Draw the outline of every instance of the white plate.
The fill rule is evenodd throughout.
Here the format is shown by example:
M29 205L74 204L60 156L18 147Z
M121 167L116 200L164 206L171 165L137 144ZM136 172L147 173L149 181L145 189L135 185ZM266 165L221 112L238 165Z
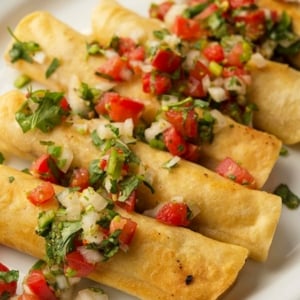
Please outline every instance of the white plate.
M270 252L269 258L265 263L247 262L236 283L222 300L264 300L268 299L277 300L300 300L300 292L299 280L300 272L300 209L292 211L284 207L282 215ZM3 53L9 39L7 27L13 28L24 15L35 10L46 10L51 12L56 16L76 29L86 32L90 27L90 18L92 10L97 4L98 0L91 0L87 1L77 0L68 1L62 0L43 1L39 0L12 0L1 3L0 18L0 53ZM300 169L300 147L288 148L289 157L280 158L271 175L264 189L271 191L280 183L286 183L296 194L300 195L299 175ZM12 268L20 270L21 277L25 275L28 269L35 260L30 257L7 248L0 245L0 261ZM3 59L0 63L0 93L11 89L13 80L16 73L4 65ZM119 0L122 4L146 16L150 0ZM109 288L103 287L112 300L131 300L137 299ZM9 162L18 168L24 163L18 160Z

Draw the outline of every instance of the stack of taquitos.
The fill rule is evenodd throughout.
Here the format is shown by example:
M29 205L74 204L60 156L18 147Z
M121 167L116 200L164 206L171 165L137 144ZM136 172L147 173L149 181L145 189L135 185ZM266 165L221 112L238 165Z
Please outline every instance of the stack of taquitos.
M216 299L226 290L230 287L235 280L247 257L247 250L241 247L218 242L186 229L164 225L150 218L136 214L128 214L124 211L119 210L120 214L135 221L138 225L136 234L128 252L119 253L107 262L100 263L96 270L90 277L98 282L114 287L143 299L160 299L164 300L173 299L196 299L211 300ZM1 184L0 197L0 243L39 258L45 258L44 239L35 234L39 211L58 207L56 202L35 207L27 198L26 193L38 186L42 182L29 175L5 166L0 165L0 180ZM55 189L57 193L64 189L56 185ZM192 278L191 282L187 281L187 277Z
M87 38L53 17L50 14L42 12L36 12L24 18L15 29L14 33L21 41L34 41L40 44L43 51L46 55L46 61L42 64L36 63L30 63L20 60L11 65L36 80L42 83L51 89L62 90L68 90L71 78L75 75L79 82L84 82L92 86L96 86L100 84L111 85L105 79L97 77L94 73L96 68L105 60L103 57L93 56L87 58L86 45ZM258 188L262 187L269 175L278 157L281 145L281 142L273 136L239 124L224 116L224 123L215 134L213 142L209 144L204 144L202 148L203 156L201 162L204 166L214 170L216 165L226 157L230 157L250 172L255 179ZM160 106L158 100L143 93L139 78L132 81L116 85L115 89L121 93L142 101L145 105L144 118L149 121L153 120ZM60 62L60 66L50 78L46 78L44 74L47 67L54 58L58 58ZM129 19L133 22L140 22L139 16L133 15L131 19L128 11L123 16ZM107 24L111 23L115 26L123 21L112 18L107 20ZM11 61L8 52L5 53L6 60ZM107 1L110 7L114 2ZM118 6L121 11L120 17L122 17L122 8ZM140 18L145 22L149 20Z
M258 111L254 111L254 117L253 121L254 127L275 135L284 143L289 144L294 144L300 142L300 98L299 93L295 92L294 83L300 81L300 72L295 71L286 65L280 64L271 61L267 61L266 66L258 68L253 64L248 65L252 75L252 83L249 88L248 99L258 106ZM135 20L136 26L140 32L142 27L144 31L143 37L150 36L153 29L153 20L144 18L124 8L115 1L111 1L101 0L99 5L96 8L92 16L92 23L94 38L101 43L107 43L114 35L119 33L126 35L126 30L119 31L119 24L133 23ZM259 5L277 9L282 6L285 8L288 4L285 6L277 1L258 1ZM296 32L300 32L298 23L300 19L298 11L293 12L291 8L287 13L291 12L294 19ZM150 26L139 26L147 21L148 20Z
M138 198L141 199L139 210L151 209L161 202L166 202L179 197L198 213L192 221L192 229L218 240L242 246L248 249L250 257L260 261L266 260L281 212L281 198L272 194L256 190L251 190L224 178L196 164L181 160L175 168L168 170L162 166L173 157L169 153L152 149L148 145L138 142L130 147L140 159L145 168L153 177L152 185L155 192L153 193L147 188L140 186L138 190ZM15 113L25 101L25 95L17 91L12 91L0 97L0 151L16 155L23 158L36 158L46 152L46 146L40 141L51 141L58 145L66 147L74 154L73 165L87 167L92 160L99 158L99 150L93 145L91 134L101 121L97 119L89 120L80 120L80 126L86 126L88 130L84 133L79 133L76 122L72 125L68 123L62 126L57 127L49 133L44 133L36 129L24 133L15 119Z

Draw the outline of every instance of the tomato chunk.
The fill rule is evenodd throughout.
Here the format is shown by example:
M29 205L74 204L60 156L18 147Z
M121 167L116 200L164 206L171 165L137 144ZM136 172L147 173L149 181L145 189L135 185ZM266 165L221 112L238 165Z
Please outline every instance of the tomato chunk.
M178 226L188 226L190 222L189 219L189 211L188 206L184 203L174 202L170 202L165 204L159 209L159 210L156 216L156 219L161 222L169 225Z
M164 75L156 73L144 73L142 79L143 91L146 93L150 93L156 95L161 95L166 93L170 90L171 86L171 82L170 78Z
M55 191L53 186L52 183L46 181L44 182L43 182L34 189L30 191L27 195L28 200L33 204L37 206L45 203L52 200L53 199L55 195Z
M174 126L172 126L163 132L163 139L166 147L171 154L175 156L183 156L187 150L187 143L184 139L182 135L176 130Z
M137 192L133 191L128 198L124 201L117 201L116 204L120 207L124 209L128 212L133 212L135 209L137 198L136 193Z
M172 73L177 70L180 66L182 59L182 58L171 50L167 49L159 49L154 56L151 65L161 72Z
M56 300L58 299L55 295L53 291L49 286L43 273L41 270L32 270L28 275L26 281L26 283L30 290L37 296L41 299L46 300Z
M6 296L4 295L10 296L14 296L16 292L17 286L17 281L14 281L6 282L2 280L0 280L0 299L8 299L9 298L3 298ZM8 267L1 263L0 264L0 272L8 272L10 271Z
M69 186L72 187L78 187L80 191L81 191L88 187L89 185L89 173L87 169L85 168L77 168L73 170L70 181Z
M161 3L160 4L152 3L149 10L149 14L151 18L156 18L163 21L165 17L165 16L169 10L174 4L174 2L172 1L165 1Z
M112 121L119 122L123 122L127 119L131 118L135 124L137 123L142 114L144 108L144 104L142 103L120 95L118 93L110 92L106 92L102 97L95 107L96 112L100 115L108 115Z
M256 185L254 177L244 168L242 167L232 159L228 157L226 157L216 168L216 172L224 177L225 177L239 184L247 186L251 188L255 188Z
M196 20L190 19L185 18L181 16L177 16L173 25L172 29L173 33L182 39L190 41L199 39L202 36L206 34L205 30L202 29L200 25Z
M119 216L115 216L112 220L110 224L109 232L112 233L116 231L117 230L121 230L121 232L119 236L119 240L121 247L127 248L130 244L131 243L135 233L137 227L137 223L131 219Z
M66 268L67 272L69 272L71 268L73 274L74 271L74 277L85 277L91 273L94 269L96 265L89 263L79 251L76 250L71 252L66 255Z

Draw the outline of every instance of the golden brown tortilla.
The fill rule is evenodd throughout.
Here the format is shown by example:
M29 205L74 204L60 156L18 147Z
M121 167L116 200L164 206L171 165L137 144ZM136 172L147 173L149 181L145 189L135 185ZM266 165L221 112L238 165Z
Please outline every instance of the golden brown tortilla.
M148 217L136 214L129 214L119 209L120 214L135 221L138 225L136 234L128 252L118 254L107 262L102 263L90 277L98 282L108 285L141 298L150 300L157 299L194 299L205 300L216 299L233 284L247 257L247 250L241 247L214 241L188 229L164 225ZM39 185L40 181L29 175L5 166L0 165L0 180L1 184L0 197L0 243L39 258L44 258L44 240L35 234L37 223L38 215L41 210L58 207L55 202L39 207L33 205L26 197L26 193ZM186 280L188 276L192 276L192 281L189 285ZM63 191L62 187L56 186L56 192Z
M36 12L24 18L18 25L14 32L17 37L24 41L35 41L39 43L44 50L48 61L47 65L52 59L56 57L61 61L61 65L49 79L45 78L44 73L46 67L44 63L40 65L36 63L31 64L23 61L19 61L11 65L24 73L26 73L39 82L44 84L51 89L61 89L65 91L69 90L69 81L75 74L79 80L93 86L105 81L94 75L95 67L103 63L103 57L94 57L86 58L86 38L55 18L50 14L42 12ZM212 143L203 146L203 156L201 160L201 164L213 170L224 158L229 157L239 163L245 168L254 176L258 188L261 188L266 181L271 172L274 165L277 160L281 146L281 142L273 136L253 129L234 122L227 117L223 117L222 126L218 126L218 130ZM142 91L140 79L136 78L132 81L121 84L115 87L121 94L140 100L145 104L144 119L150 122L154 119L156 114L160 107L157 99L151 95L147 95ZM135 20L139 24L140 19L145 22L149 20L140 18L136 15L131 16L127 10L125 15L126 19ZM106 8L109 12L109 7L114 7L112 2L104 2L110 5ZM111 21L112 25L118 24L117 20ZM9 61L8 53L6 52L6 60ZM124 16L120 13L120 17Z
M130 147L141 160L141 162L153 178L152 184L155 194L143 186L138 189L138 195L141 211L152 208L161 202L166 202L179 197L198 213L193 220L193 229L215 239L222 241L239 245L248 249L252 258L263 262L267 257L281 212L281 198L272 194L256 190L251 190L222 177L211 171L199 165L181 160L177 166L169 171L162 166L173 157L169 153L156 150L145 144L138 142ZM99 151L92 144L91 133L102 120L97 119L89 120L79 120L80 124L85 124L88 130L86 133L80 133L76 128L76 122L72 125L57 126L51 133L46 134L38 130L33 130L24 134L15 119L15 113L24 101L25 97L21 92L13 91L0 97L0 151L13 154L23 158L35 158L46 152L46 146L41 144L40 141L52 141L57 145L63 145L72 151L74 156L73 165L87 167L92 159L99 158Z

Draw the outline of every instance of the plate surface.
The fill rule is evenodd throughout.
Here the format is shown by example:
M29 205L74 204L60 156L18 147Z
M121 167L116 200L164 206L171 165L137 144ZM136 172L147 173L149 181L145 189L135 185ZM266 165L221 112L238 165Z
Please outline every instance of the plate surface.
M277 300L300 300L300 294L299 278L300 272L300 209L292 211L284 207L279 224L270 252L268 260L264 263L257 263L249 260L240 274L236 283L222 299L227 300L264 300L268 299ZM90 18L92 10L97 4L97 0L82 1L76 0L69 1L63 0L42 1L38 0L10 0L2 3L0 13L0 49L1 57L8 42L9 38L7 27L13 28L22 17L35 10L47 10L74 28L83 32L88 32L90 28ZM300 175L300 146L288 147L289 155L279 159L264 189L271 192L280 183L286 183L295 194L300 195L300 187L299 183ZM6 264L11 268L20 270L21 277L25 275L27 271L35 260L31 257L7 248L0 245L0 261ZM9 69L1 58L0 63L0 93L10 90L16 75L15 71ZM146 16L150 0L119 0L120 3ZM107 287L103 287L112 300L134 300L135 298ZM27 163L16 159L7 163L21 169Z

